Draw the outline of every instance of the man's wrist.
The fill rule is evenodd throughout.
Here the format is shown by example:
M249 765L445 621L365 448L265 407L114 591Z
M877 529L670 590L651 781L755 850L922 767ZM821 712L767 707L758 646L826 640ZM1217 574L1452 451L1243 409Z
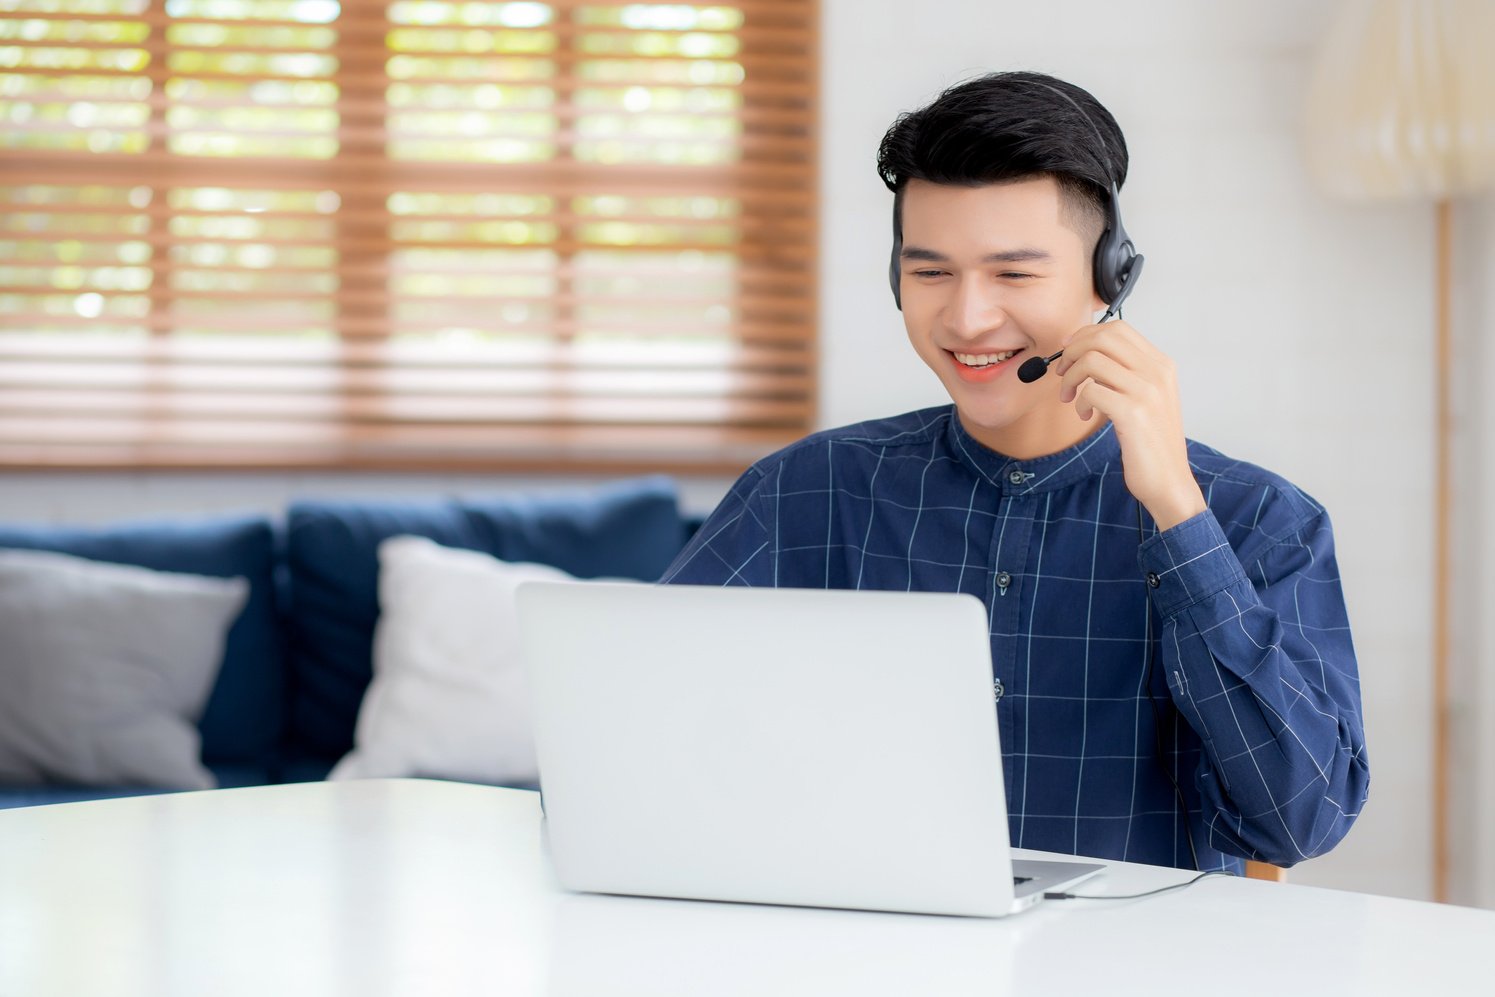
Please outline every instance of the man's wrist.
M1188 487L1178 489L1165 496L1142 502L1160 532L1168 530L1206 511L1207 505L1202 492L1191 478Z

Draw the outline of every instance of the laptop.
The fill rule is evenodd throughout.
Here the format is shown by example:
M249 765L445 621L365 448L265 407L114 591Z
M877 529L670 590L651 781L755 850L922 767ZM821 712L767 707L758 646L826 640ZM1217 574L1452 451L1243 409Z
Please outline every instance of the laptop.
M992 917L1015 913L1104 869L1091 863L1015 861L1011 858L985 607L976 597L961 594L531 582L518 588L521 651L530 692L548 849L560 884L571 891L734 902Z

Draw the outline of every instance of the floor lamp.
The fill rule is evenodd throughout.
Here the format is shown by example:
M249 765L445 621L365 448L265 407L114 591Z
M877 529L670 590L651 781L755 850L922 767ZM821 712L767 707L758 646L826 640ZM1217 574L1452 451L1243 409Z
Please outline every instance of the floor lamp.
M1363 201L1412 200L1432 202L1435 216L1435 434L1436 486L1434 539L1433 684L1433 890L1436 901L1449 899L1449 711L1451 459L1450 382L1453 362L1451 284L1453 199L1487 190L1495 181L1495 66L1487 52L1495 37L1495 4L1487 0L1342 0L1319 51L1307 95L1304 138L1310 172L1318 184L1331 195Z

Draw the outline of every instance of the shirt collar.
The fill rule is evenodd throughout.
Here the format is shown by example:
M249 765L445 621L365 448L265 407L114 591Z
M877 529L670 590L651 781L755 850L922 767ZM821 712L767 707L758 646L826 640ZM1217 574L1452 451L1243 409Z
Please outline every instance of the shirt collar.
M978 442L962 425L957 410L951 405L947 438L951 447L965 462L1007 495L1025 495L1054 490L1100 472L1119 459L1120 449L1113 426L1109 421L1085 439L1056 453L1026 460L1011 458Z

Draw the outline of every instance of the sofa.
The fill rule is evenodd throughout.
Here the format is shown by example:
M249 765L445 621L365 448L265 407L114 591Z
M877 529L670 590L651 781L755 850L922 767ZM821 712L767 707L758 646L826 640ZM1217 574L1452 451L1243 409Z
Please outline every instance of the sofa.
M394 536L419 536L446 547L479 551L507 561L551 565L579 578L657 580L700 522L681 513L674 480L659 475L540 493L409 499L303 499L290 504L283 516L239 515L85 528L21 524L0 525L0 549L53 551L102 562L197 575L248 579L248 595L224 638L222 661L197 724L202 764L223 788L319 780L352 748L360 705L372 677L372 650L379 614L378 545ZM161 792L159 785L0 785L0 808Z

